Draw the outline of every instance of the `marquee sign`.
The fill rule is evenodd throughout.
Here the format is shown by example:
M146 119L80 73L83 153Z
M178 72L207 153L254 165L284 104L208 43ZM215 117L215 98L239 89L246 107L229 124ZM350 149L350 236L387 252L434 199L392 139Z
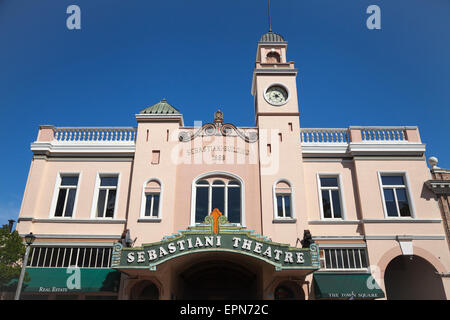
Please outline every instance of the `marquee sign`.
M291 269L307 269L316 270L320 267L318 246L311 244L309 248L299 248L291 247L287 244L275 243L268 238L230 222L215 208L210 216L206 217L203 223L189 228L173 235L164 237L160 242L144 244L140 247L132 248L125 248L119 243L115 243L112 259L112 268L148 268L152 270L156 270L157 265L182 255L203 252L230 252L253 257L274 265L276 270Z

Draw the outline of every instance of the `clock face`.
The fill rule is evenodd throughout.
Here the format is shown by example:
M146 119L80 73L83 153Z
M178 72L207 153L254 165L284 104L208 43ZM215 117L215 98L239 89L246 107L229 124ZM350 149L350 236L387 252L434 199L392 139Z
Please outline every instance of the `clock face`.
M275 85L268 88L265 93L265 98L269 103L273 105L278 106L285 104L287 102L288 96L287 90L280 86L276 85Z

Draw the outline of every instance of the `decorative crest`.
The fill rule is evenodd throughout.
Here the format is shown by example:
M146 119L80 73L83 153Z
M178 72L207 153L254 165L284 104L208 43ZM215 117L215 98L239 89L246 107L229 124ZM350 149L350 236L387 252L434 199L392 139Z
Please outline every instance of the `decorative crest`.
M214 123L209 123L205 124L198 130L194 133L190 133L185 131L179 133L179 141L184 142L190 141L199 136L230 136L228 137L238 136L248 143L255 143L258 139L258 135L257 131L251 131L247 133L242 131L232 124L228 123L223 123L223 114L219 109L214 115Z
M220 110L219 108L219 110L215 112L214 117L214 122L217 123L223 123L223 114Z

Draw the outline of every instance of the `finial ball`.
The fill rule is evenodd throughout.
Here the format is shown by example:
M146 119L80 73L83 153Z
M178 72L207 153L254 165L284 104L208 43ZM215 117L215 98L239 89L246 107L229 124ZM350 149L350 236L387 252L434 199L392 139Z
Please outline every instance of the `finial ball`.
M429 157L428 162L433 168L436 168L438 161L439 160L435 157Z

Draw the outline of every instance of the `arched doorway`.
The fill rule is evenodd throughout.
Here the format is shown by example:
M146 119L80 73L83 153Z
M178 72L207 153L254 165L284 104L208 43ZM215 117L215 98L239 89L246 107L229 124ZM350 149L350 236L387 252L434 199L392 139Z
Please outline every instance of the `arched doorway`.
M293 281L284 281L277 286L274 291L274 299L277 300L305 300L305 295L303 290L299 284Z
M180 275L183 288L183 294L182 299L225 300L256 299L256 275L241 265L227 260L211 260L194 264L184 270Z
M140 282L135 285L134 286L131 291L131 299L134 300L159 300L159 291L157 287L153 282L148 280L145 280Z
M402 255L395 258L390 262L386 268L384 279L387 299L392 300L445 300L446 298L442 280L436 273L436 269L426 260L418 256L408 256Z

